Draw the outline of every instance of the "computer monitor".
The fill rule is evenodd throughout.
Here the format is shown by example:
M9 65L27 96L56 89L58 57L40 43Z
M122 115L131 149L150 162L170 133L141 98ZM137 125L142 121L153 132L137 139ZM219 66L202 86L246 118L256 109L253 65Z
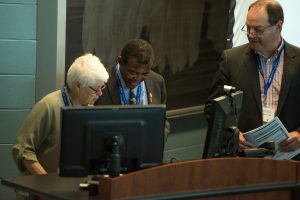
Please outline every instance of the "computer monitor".
M216 98L212 100L211 109L211 114L208 122L208 126L204 149L202 158L211 158L233 156L238 156L239 146L239 135L238 124L239 114L241 109L242 103L242 99L243 95L242 91L238 91L232 93L230 92L226 95Z
M83 107L63 107L61 110L61 129L60 152L59 175L66 177L85 177L89 175L104 174L116 175L117 172L125 173L148 167L156 166L161 164L163 160L164 138L165 112L165 105L131 106L119 105L121 106L105 106Z

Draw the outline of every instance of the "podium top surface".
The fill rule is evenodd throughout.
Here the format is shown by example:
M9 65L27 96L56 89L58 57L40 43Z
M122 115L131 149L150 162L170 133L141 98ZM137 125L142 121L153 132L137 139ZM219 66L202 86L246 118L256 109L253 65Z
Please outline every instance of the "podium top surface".
M98 199L100 198L96 196L92 198L89 195L88 191L79 188L79 183L84 181L84 178L72 178L60 177L55 173L52 173L44 175L38 175L18 176L13 178L7 179L2 179L2 184L13 188L19 190L24 191L37 196L49 198L53 199L66 200L75 200L73 199L79 200Z

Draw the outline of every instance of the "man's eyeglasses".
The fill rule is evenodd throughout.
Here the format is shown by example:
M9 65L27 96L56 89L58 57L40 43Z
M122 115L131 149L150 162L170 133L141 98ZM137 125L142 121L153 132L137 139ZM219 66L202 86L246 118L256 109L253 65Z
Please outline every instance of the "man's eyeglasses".
M92 86L88 86L92 91L93 89L93 91L95 94L99 92L100 90L102 92L105 88L107 86L103 85L102 85L100 89L101 90L93 88Z
M245 33L246 34L250 35L251 34L257 36L255 35L259 35L259 36L263 34L268 28L275 26L275 24L267 26L267 27L260 26L256 27L252 27L248 26L246 24L242 27L241 31ZM252 32L251 30L252 28Z

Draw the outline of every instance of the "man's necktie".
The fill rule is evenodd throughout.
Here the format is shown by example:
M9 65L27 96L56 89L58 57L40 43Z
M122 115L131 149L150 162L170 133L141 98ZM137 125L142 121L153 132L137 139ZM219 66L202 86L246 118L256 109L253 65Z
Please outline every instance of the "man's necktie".
M136 100L136 96L134 92L134 89L130 89L129 96L129 104L132 105L136 104L137 103Z

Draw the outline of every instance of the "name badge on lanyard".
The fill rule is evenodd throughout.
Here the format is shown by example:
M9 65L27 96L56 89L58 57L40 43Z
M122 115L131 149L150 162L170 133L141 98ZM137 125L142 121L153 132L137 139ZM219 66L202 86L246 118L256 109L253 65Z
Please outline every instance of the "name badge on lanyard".
M277 55L277 56L274 61L271 72L269 76L268 80L265 80L262 63L261 63L259 55L256 54L256 58L259 70L260 73L263 78L264 82L264 90L263 94L261 94L264 100L262 103L262 113L263 123L266 123L273 119L275 116L275 108L271 108L273 107L267 105L265 101L267 100L267 94L270 87L274 78L276 71L279 65L281 55L285 45L283 44L282 48L280 50Z
M263 123L267 123L272 120L275 116L275 109L270 107L264 106L263 105L262 109Z

